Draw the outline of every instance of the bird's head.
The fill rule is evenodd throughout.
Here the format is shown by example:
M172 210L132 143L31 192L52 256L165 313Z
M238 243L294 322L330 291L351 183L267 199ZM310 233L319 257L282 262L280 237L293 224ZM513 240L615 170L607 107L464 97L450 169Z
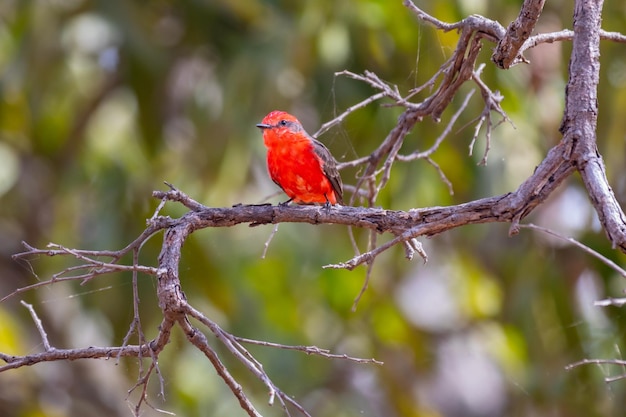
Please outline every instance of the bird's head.
M257 124L256 126L264 131L269 130L279 135L286 133L296 133L303 130L302 125L296 117L286 112L276 110L271 112L263 118L262 123Z

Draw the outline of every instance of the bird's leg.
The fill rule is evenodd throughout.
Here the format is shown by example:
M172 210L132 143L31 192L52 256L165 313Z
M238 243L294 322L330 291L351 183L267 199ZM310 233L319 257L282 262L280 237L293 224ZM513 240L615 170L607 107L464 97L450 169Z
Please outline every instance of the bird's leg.
M326 211L327 215L328 214L330 213L331 205L330 200L329 202L328 198L325 193L324 197L325 196L326 201L323 206Z

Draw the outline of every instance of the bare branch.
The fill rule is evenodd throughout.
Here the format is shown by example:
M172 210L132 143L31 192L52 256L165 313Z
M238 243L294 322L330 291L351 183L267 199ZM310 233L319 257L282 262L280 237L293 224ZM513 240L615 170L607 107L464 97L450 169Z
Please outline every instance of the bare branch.
M609 298L602 300L598 300L594 302L594 306L598 306L602 307L611 306L621 307L625 305L626 305L626 298L615 298L609 297Z
M409 0L405 0L404 5L414 12L418 18L433 25L439 29L447 31L457 30L461 33L459 41L453 55L430 80L423 85L413 89L409 95L402 97L397 86L382 81L376 74L366 71L361 75L346 71L338 73L368 84L381 92L367 100L372 101L383 96L390 98L396 105L407 109L400 117L398 122L378 148L367 157L341 163L340 168L351 166L366 165L365 170L358 180L354 190L358 193L364 184L370 184L370 190L366 193L371 206L374 206L378 195L390 178L392 166L396 159L400 159L398 153L406 136L410 133L416 123L429 115L434 121L439 121L442 113L448 106L462 84L473 78L480 88L485 102L485 109L481 115L477 132L484 121L488 122L486 136L487 144L483 162L485 162L490 145L491 123L489 118L491 110L497 111L507 119L499 104L502 98L497 92L493 93L480 81L479 74L481 68L475 71L474 67L481 48L482 38L496 42L504 36L504 28L498 23L480 16L471 16L457 23L449 24L438 20L422 11ZM409 98L429 87L434 87L439 79L441 79L436 89L429 97L418 103L410 102ZM376 186L372 188L370 182L381 173L380 178ZM349 204L355 204L356 195L352 195ZM446 178L439 168L440 177Z
M48 338L47 334L43 327L43 325L40 319L37 315L32 305L25 302L25 301L21 300L20 303L29 310L29 311L38 331L41 337L44 348L46 352L53 349L50 344Z
M601 39L606 40L608 40L620 43L626 43L626 35L623 34L618 32L609 32L602 30L600 30L600 35Z
M479 78L483 67L482 66L472 74L472 78L479 87L485 104L483 111L479 117L474 136L470 145L470 155L472 154L472 150L480 128L483 122L487 121L485 137L486 144L482 159L478 165L486 165L488 155L490 148L490 142L492 129L505 121L512 123L500 105L500 103L504 98L498 91L492 92L484 82ZM501 115L502 118L494 127L491 121L491 111L494 111Z
M545 0L525 0L521 8L517 19L511 23L507 29L506 33L500 40L491 58L494 63L501 69L507 69L519 62L528 62L519 52L523 44L531 35L544 7Z
M364 280L361 288L359 292L355 298L352 305L351 310L352 312L356 312L358 304L366 290L368 289L374 264L373 260L367 263L367 268Z
M619 375L611 377L605 377L605 382L608 383L617 381L626 378L626 360L612 359L584 359L582 360L568 365L564 368L568 371L580 366L584 365L593 364L600 365L604 364L620 366L624 368L625 372Z
M403 5L413 12L421 20L431 24L438 29L445 31L459 30L469 28L473 30L482 32L489 36L491 40L497 41L505 35L505 29L500 23L478 15L472 15L458 22L452 24L441 21L431 16L423 11L410 0L404 0Z
M274 399L277 398L289 416L287 403L292 405L307 417L311 417L309 413L298 403L290 397L282 392L272 381L264 370L262 365L242 346L236 338L198 311L191 306L187 305L188 314L207 326L220 342L254 375L265 384L269 391L269 405L273 405ZM208 347L194 343L199 348L204 352ZM196 330L194 337L198 338ZM234 389L229 385L232 391ZM218 372L224 378L221 374L219 369ZM227 384L230 382L225 380Z
M265 259L270 244L277 232L278 232L279 224L276 224L264 245L264 248L261 257L261 259Z
M379 255L397 244L401 243L420 235L419 229L415 228L404 233L392 240L367 252L354 257L350 260L342 263L325 265L323 268L342 269L352 270L363 263L371 263ZM367 279L365 284L356 300L358 303L358 299L364 290L363 288L367 288Z
M560 130L565 140L570 141L572 145L572 156L600 220L613 246L626 252L626 216L621 208L607 179L603 160L597 149L596 136L598 106L597 93L600 66L599 57L600 29L602 4L602 0L577 0L574 12L574 35L572 54L569 67L569 78L566 91L566 106Z
M248 223L252 225L271 224L286 222L318 224L338 224L369 229L381 233L387 232L397 236L411 230L404 240L424 235L431 236L458 227L469 224L518 221L523 218L545 199L575 168L572 161L562 159L562 154L567 147L566 143L560 143L551 150L532 176L522 184L518 190L504 195L486 198L463 204L445 207L438 207L400 211L348 206L333 206L328 209L321 206L295 206L243 205L227 208L211 208L207 207L186 214L177 221L178 226L194 230L210 227L229 227L237 224ZM158 198L169 197L169 192L154 191L153 195Z
M143 355L147 355L147 347L141 347L133 345L122 347L91 347L75 349L60 349L56 348L41 353L23 356L16 356L0 354L0 358L7 364L0 367L0 373L10 369L19 368L25 366L31 366L38 363L65 360L90 359L103 358L108 359L118 357L137 357L141 351Z
M170 193L168 199L171 201L175 201L179 202L191 210L195 211L203 206L202 205L188 196L187 194L181 192L175 187L171 183L164 181L165 185L167 185L170 189Z
M562 31L540 34L534 35L527 39L520 49L520 53L544 43L551 43L563 41L571 41L574 36L574 31L570 30L562 30ZM608 32L600 29L600 38L603 40L608 40L620 43L626 43L626 35L616 32Z
M520 225L520 227L525 228L534 229L558 238L562 240L566 241L574 245L589 254L596 258L612 269L618 273L623 277L626 278L626 271L614 262L596 251L585 245L573 238L564 236L550 229L535 225L531 223L532 224Z
M303 352L309 355L313 355L335 359L343 359L354 362L361 363L370 363L378 365L382 365L384 363L373 358L369 359L360 358L349 356L345 354L332 354L328 349L324 349L314 346L297 346L280 344L276 343L233 336L234 339L240 343L251 344L260 346L269 347L287 350L294 350Z
M40 282L18 289L0 299L0 303L23 292L59 282L80 280L82 285L97 276L122 271L131 272L135 274L139 272L151 275L157 275L157 268L136 265L124 265L108 262L103 262L94 258L99 257L112 257L116 263L124 255L128 247L118 251L90 251L71 249L52 243L48 244L49 250L44 250L36 249L24 242L23 243L27 251L16 254L11 257L14 259L27 259L36 255L57 256L70 255L86 263L84 264L68 267L53 275L49 280ZM85 270L85 268L88 272L76 275L64 276L75 271ZM138 242L136 239L137 244L130 249L138 249L145 241ZM147 234L141 233L147 239L155 233Z
M0 303L1 303L15 296L28 291L53 284L58 283L69 281L75 281L77 280L82 281L86 278L90 277L94 277L98 275L103 275L111 272L109 271L102 271L100 272L93 272L86 274L76 276L56 278L44 281L37 282L37 283L22 287L17 289L1 298L0 299Z
M262 417L261 415L243 392L243 388L234 378L223 364L213 349L211 349L205 336L199 331L195 329L185 320L181 320L180 323L189 341L201 351L209 359L217 373L231 390L239 402L241 407L252 417Z
M156 361L152 361L148 370L144 373L142 365L140 365L140 372L138 380L133 387L128 390L128 396L136 389L141 387L141 391L139 399L134 406L133 412L135 416L139 416L141 408L144 403L148 404L148 395L147 391L148 387L148 384L153 372L156 368ZM141 358L140 358L139 362L142 363ZM127 396L127 401L129 399Z
M451 195L454 195L454 191L452 183L447 177L440 166L434 160L429 157L424 158L430 165L434 167L438 174L442 182L446 185L448 189L448 193Z
M318 137L336 125L342 123L348 115L361 108L365 107L373 102L383 98L388 94L382 92L369 97L361 102L355 105L349 107L341 114L330 121L326 122L312 136L316 138ZM343 75L349 73L346 71L335 73L335 76L339 75Z

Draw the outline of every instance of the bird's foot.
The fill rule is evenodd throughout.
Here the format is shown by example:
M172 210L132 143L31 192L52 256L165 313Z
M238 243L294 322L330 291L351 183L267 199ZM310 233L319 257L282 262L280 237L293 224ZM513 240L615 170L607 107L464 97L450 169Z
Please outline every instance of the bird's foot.
M328 200L323 204L323 207L326 212L326 214L329 214L331 210L332 205L331 204Z

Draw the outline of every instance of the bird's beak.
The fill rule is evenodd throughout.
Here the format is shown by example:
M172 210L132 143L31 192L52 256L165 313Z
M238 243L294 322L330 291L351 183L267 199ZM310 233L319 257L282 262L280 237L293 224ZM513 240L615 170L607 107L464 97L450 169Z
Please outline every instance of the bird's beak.
M271 128L271 125L267 124L265 124L259 123L261 124L256 124L256 128L257 127L261 129L266 129Z

